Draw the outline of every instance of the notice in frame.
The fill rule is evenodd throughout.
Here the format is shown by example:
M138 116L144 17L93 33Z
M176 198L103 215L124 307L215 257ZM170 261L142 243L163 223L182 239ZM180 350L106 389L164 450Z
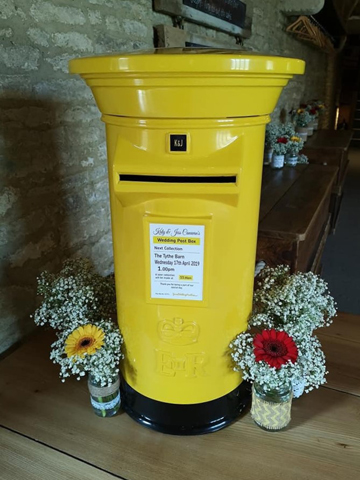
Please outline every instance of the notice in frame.
M203 297L204 246L205 236L205 225L157 224L150 223L150 257L151 279L151 298L202 301Z

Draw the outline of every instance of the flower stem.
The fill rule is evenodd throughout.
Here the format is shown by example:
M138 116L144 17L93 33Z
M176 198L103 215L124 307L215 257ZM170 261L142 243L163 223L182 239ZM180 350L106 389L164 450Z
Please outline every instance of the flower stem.
M107 416L106 415L106 409L101 409L102 418L103 417ZM101 397L97 397L97 399L99 403L103 403L103 397L99 396Z

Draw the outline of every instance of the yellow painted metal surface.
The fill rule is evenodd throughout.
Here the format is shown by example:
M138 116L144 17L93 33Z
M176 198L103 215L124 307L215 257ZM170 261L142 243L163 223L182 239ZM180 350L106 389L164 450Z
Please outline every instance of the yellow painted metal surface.
M240 375L232 370L227 349L232 338L245 327L251 309L265 126L283 88L294 73L303 73L304 61L227 52L188 53L178 50L167 52L74 59L70 64L72 73L80 73L92 89L106 125L113 238L119 324L125 340L126 356L122 369L126 381L138 392L154 400L178 404L207 402L225 395L236 388L241 381Z

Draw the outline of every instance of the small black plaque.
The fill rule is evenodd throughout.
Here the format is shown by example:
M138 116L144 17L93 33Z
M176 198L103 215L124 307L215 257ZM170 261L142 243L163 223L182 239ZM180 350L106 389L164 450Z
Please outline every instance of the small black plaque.
M187 150L187 135L185 134L170 134L170 152L186 152Z
M239 27L244 28L246 11L246 4L239 0L183 0L183 5L187 6L222 20Z

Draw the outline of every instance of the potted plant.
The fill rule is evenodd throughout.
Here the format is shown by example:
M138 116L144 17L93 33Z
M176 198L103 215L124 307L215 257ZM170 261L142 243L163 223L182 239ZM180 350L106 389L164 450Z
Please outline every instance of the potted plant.
M297 164L298 160L298 156L301 149L303 148L304 144L303 140L298 136L297 135L293 135L290 139L287 145L288 147L288 156L287 154L286 164L290 166L294 166Z
M308 133L308 129L307 128L311 119L309 112L304 108L299 108L296 113L295 117L296 133L301 137L304 142L307 140Z
M307 156L303 154L299 154L297 158L297 164L309 164L308 158Z
M240 333L230 345L231 353L235 365L234 369L241 371L244 379L253 382L253 401L252 414L254 421L265 429L280 430L289 424L292 396L299 397L303 390L307 393L325 383L326 370L325 359L320 342L314 334L314 329L329 326L336 311L334 300L329 294L327 284L319 277L310 272L290 274L289 267L282 265L274 268L265 267L257 277L257 285L254 295L253 311L249 321L249 331ZM263 415L264 402L266 402L267 415Z
M284 137L285 137L289 139L293 136L295 135L295 128L293 123L289 122L282 124L279 125L279 135L277 136Z
M273 146L278 136L278 135L279 126L273 123L270 123L266 125L265 138L264 161L264 165L269 165L271 162L272 157L273 153Z
M309 122L307 127L308 131L308 136L309 136L313 135L316 123L318 116L318 109L311 105L310 104L307 108L307 110L310 116L310 122Z
M51 346L50 359L60 366L60 376L63 382L72 374L79 380L87 375L91 402L94 412L98 415L104 417L115 415L120 408L119 375L119 362L123 357L121 350L123 339L118 327L111 319L116 310L115 301L115 289L113 277L103 277L95 272L94 268L88 260L82 259L73 259L65 262L61 271L57 274L43 272L38 279L38 294L42 297L42 301L34 316L35 323L40 326L48 325L55 330L57 339Z
M285 154L286 156L287 150L288 138L284 136L277 138L273 145L273 154L271 163L271 167L275 169L279 169L283 168L285 159Z
M314 130L318 130L319 118L322 114L323 115L326 110L326 106L323 101L319 100L313 100L311 103L311 108L316 111L316 114L313 119L313 126Z

